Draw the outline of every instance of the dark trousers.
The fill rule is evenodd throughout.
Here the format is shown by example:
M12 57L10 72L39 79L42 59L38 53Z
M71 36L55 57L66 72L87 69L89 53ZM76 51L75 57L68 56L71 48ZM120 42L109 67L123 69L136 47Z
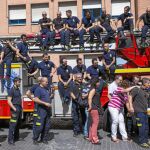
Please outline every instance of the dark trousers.
M82 123L82 128L84 131L84 128L86 120L85 108L79 106L79 104L73 100L72 101L72 112L73 126L73 130L75 134L76 132L76 134L80 132L81 131L80 128L80 124L79 115L80 117L79 113L81 113Z
M6 77L10 77L11 75L11 67L12 59L5 59L7 60L3 59L5 60L0 64L0 79L4 78L4 64L6 64Z
M60 36L60 41L61 45L65 45L65 30L62 30L59 32ZM56 34L56 33L55 32L55 34Z
M40 34L37 38L40 43L40 46L47 46L48 44L53 45L54 45L55 41L55 32L53 31L51 31L47 29L43 29L42 31L41 29L41 36ZM42 36L45 35L46 35L45 40L43 40Z
M73 38L72 36L73 40L71 41L75 41L75 40L79 35L79 30L75 29L77 30L65 30L64 33L65 41L65 45L67 45L68 46L70 42L70 38L72 32L73 34Z
M51 112L50 110L39 107L38 108L38 118L37 116L35 131L32 133L34 133L33 136L33 140L38 140L40 135L41 135L41 141L48 141L48 135L50 127L50 122Z
M150 25L144 25L142 29L142 39L146 40L144 39L146 39L146 35L148 31L149 28L150 30Z
M148 115L146 113L140 112L138 113L136 113L137 126L139 131L139 136L138 137L140 145L141 144L149 142L148 141L148 134L149 130L148 119Z
M109 69L110 75L111 80L114 80L115 74L115 66L113 65L111 65ZM104 65L102 70L104 70L103 74L106 74L106 69Z
M72 82L69 83L67 87L64 87L64 84L62 82L58 82L58 88L60 96L63 102L68 101L70 101L71 97L70 98L70 94Z
M111 26L107 23L103 23L102 26L106 29L107 33L107 35L102 39L106 42L107 42L113 37L114 33L114 32Z
M94 41L94 36L96 36L98 43L101 43L101 39L100 32L103 30L98 26L94 26L96 27L91 28L89 32L90 36L90 42L93 43Z
M21 106L17 105L15 105L15 106L17 110L15 113L12 109L11 112L11 117L9 127L8 142L14 142L14 141L19 139L19 127L21 119L21 116L22 110Z

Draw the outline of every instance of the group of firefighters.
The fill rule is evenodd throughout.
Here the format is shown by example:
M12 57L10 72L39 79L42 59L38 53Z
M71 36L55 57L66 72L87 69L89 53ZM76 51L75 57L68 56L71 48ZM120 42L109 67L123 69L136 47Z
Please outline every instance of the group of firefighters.
M111 25L112 21L111 17L103 8L102 15L95 20L91 15L87 10L84 16L80 25L80 20L77 17L73 16L71 10L66 11L67 18L65 19L61 18L61 12L57 12L57 17L53 21L47 17L46 11L42 13L43 17L39 22L41 29L41 34L38 35L38 39L40 43L41 49L47 49L49 42L53 48L55 41L55 36L58 32L61 37L61 44L64 49L70 49L70 37L73 33L74 43L76 37L79 36L79 41L80 49L84 49L84 33L85 35L88 31L90 35L90 42L93 46L93 40L95 35L97 38L97 49L99 46L99 44L103 42L103 46L104 52L102 56L97 58L92 58L92 65L87 68L83 63L82 59L80 58L77 59L77 65L73 68L67 64L67 58L61 58L59 68L53 62L49 60L49 57L47 53L43 53L43 60L39 63L30 56L27 42L27 37L25 34L21 35L21 42L18 43L16 48L10 41L6 42L5 46L0 47L1 51L0 62L0 80L2 85L5 80L9 80L11 76L11 64L14 60L14 56L17 55L21 61L25 64L28 70L28 76L34 76L39 70L41 73L41 77L38 78L38 83L29 90L26 93L29 98L34 100L35 104L34 118L33 127L33 140L34 144L38 144L39 136L44 144L48 144L48 133L50 126L51 106L51 102L53 97L52 84L52 78L56 71L58 76L58 87L62 103L69 104L70 100L72 100L72 108L73 126L74 136L78 136L80 131L79 120L79 104L88 109L81 110L86 114L87 111L91 111L92 108L88 108L88 104L96 110L99 102L98 95L93 95L96 105L91 102L87 104L88 94L90 90L90 86L97 88L97 83L100 82L100 85L98 89L99 92L100 93L104 84L108 79L111 83L115 78L114 74L115 70L115 52L109 49L109 41L114 35L114 30ZM8 142L10 145L14 145L14 142L19 139L19 122L21 119L21 114L22 110L21 103L21 95L19 87L21 79L19 77L15 77L13 81L15 86L11 87L8 87L8 103L11 109L11 116L9 129ZM121 40L125 40L124 30L129 30L133 33L133 15L129 12L131 7L127 6L124 9L124 13L118 17L118 22L120 19L122 26L117 28ZM142 31L142 44L145 44L146 34L150 26L150 8L147 8L146 12L140 17L137 23L137 29L140 21L143 20L144 24ZM105 30L107 31L107 35L101 40L100 32ZM87 125L84 129L84 135L86 139L88 136ZM6 62L6 76L4 76L4 65ZM43 41L42 35L47 35ZM87 124L87 120L84 121L84 125ZM107 74L108 69L110 73L108 76ZM92 133L94 129L90 128ZM92 84L88 84L87 80ZM85 101L81 101L83 97ZM98 93L96 90L95 92L96 94ZM82 82L86 85L81 84Z

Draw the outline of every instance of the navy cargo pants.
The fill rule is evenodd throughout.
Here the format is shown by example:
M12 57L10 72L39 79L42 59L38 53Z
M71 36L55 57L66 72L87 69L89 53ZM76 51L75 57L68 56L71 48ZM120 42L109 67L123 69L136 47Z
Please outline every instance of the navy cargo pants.
M23 108L19 105L15 105L15 108L18 110L16 112L12 110L11 111L11 117L9 127L8 142L12 142L13 144L14 141L19 139L19 127L21 119L22 109Z
M32 133L34 133L33 136L33 140L37 141L38 140L40 135L41 135L41 141L48 141L48 135L50 127L50 124L51 112L50 108L48 109L44 107L39 106L38 109L38 119L36 120L36 124L35 131Z
M149 142L148 141L148 134L149 130L148 119L148 115L146 113L140 112L141 113L136 113L137 126L139 131L139 136L138 134L139 143L141 144Z
M73 132L76 134L80 133L81 131L79 117L80 116L79 113L81 113L82 123L82 128L84 132L84 128L86 120L85 108L79 106L79 104L74 100L72 100L72 112L73 126Z

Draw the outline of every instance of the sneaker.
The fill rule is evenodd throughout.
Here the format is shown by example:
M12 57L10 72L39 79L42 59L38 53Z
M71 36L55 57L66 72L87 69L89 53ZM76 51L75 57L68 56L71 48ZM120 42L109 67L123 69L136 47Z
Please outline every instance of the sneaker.
M84 51L84 46L80 46L80 51Z
M65 49L68 51L70 51L71 47L70 45L66 46L65 45Z
M42 143L46 144L47 145L48 145L48 141L42 141Z
M74 132L73 137L79 137L81 135L79 133L75 133Z
M150 140L148 140L147 144L150 146Z
M150 148L150 146L146 143L144 143L139 145L143 148Z

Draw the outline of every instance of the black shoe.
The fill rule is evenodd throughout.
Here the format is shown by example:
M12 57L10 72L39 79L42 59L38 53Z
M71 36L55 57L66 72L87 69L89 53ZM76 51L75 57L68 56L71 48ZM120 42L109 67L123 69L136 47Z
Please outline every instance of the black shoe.
M42 141L42 143L46 144L47 145L48 145L48 141Z
M37 140L33 140L33 144L35 145L39 145L39 142Z
M73 137L79 137L80 134L79 133L75 133L74 132Z
M14 146L15 146L15 143L12 141L8 141L8 144Z

